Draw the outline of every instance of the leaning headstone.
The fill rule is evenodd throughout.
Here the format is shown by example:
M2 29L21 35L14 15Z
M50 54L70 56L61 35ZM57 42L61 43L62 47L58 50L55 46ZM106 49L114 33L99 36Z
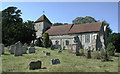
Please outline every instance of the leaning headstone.
M14 50L16 49L15 45L11 45L8 50L9 50L10 54L14 54Z
M31 61L29 65L29 69L33 69L31 70L37 69L41 69L42 62L38 60L39 61Z
M14 56L22 56L22 44L19 40L16 44L15 42L16 49L15 47Z
M35 53L35 47L30 47L28 51L30 52L28 53Z
M56 64L60 64L60 60L58 59L51 59L51 63L52 65Z
M45 54L46 56L50 56L50 52L46 52Z
M88 50L87 57L88 59L91 58L91 52L92 51Z

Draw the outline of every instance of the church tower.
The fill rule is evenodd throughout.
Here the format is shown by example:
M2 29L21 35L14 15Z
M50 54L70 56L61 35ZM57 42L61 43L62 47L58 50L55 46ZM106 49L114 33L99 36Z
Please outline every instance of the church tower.
M35 27L34 25L36 32L37 30L36 34L37 38L41 37L44 32L50 28L51 25L52 27L52 24L44 14L42 16L35 21Z

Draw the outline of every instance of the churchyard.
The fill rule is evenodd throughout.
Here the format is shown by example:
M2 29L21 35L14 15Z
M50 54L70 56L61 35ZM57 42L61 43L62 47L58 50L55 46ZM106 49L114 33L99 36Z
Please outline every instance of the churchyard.
M50 48L44 48L35 46L35 52L33 53L29 53L29 49L27 49L26 53L28 54L23 54L19 56L15 56L14 54L10 54L10 52L6 46L4 49L4 54L2 56L2 71L5 72L118 72L118 53L114 54L117 56L115 57L116 56L111 56L110 59L112 60L103 62L99 59L95 59L96 54L95 56L94 54L96 51L95 52L91 52L91 57L90 59L86 58L87 55L85 54L85 56L76 56L76 54L73 54L70 50L66 50L58 51L58 49L51 50ZM30 70L29 67L29 63L32 61L39 61L37 60L41 61L41 67L40 69ZM57 60L58 62L59 63L55 64L55 61L54 64L51 64L51 61L54 61ZM83 53L87 53L87 51L84 51L85 52ZM83 51L79 50L81 51L79 52L83 52Z

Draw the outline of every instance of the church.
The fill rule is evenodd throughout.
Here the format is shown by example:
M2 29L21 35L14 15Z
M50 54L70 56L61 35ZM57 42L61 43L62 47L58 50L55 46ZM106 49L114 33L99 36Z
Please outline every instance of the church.
M56 47L54 48L67 49L73 50L75 43L76 45L75 40L74 42L76 36L78 37L79 47L82 49L97 50L101 50L102 48L106 48L107 44L107 40L106 42L107 37L107 33L106 28L108 26L104 26L103 23L104 22L95 22L91 23L79 24L71 24L56 26L52 26L52 24L47 17L43 14L42 16L35 21L35 27L34 25L36 32L37 30L36 34L37 38L38 38L42 37L44 32L48 32L49 33L49 37L52 42L52 44Z

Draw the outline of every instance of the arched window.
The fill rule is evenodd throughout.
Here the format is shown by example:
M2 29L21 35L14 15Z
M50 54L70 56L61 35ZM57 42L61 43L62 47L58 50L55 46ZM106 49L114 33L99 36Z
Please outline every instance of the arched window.
M66 41L66 45L69 45L69 41L67 39Z
M88 35L85 35L85 43L89 43L90 41L90 34L86 34Z

